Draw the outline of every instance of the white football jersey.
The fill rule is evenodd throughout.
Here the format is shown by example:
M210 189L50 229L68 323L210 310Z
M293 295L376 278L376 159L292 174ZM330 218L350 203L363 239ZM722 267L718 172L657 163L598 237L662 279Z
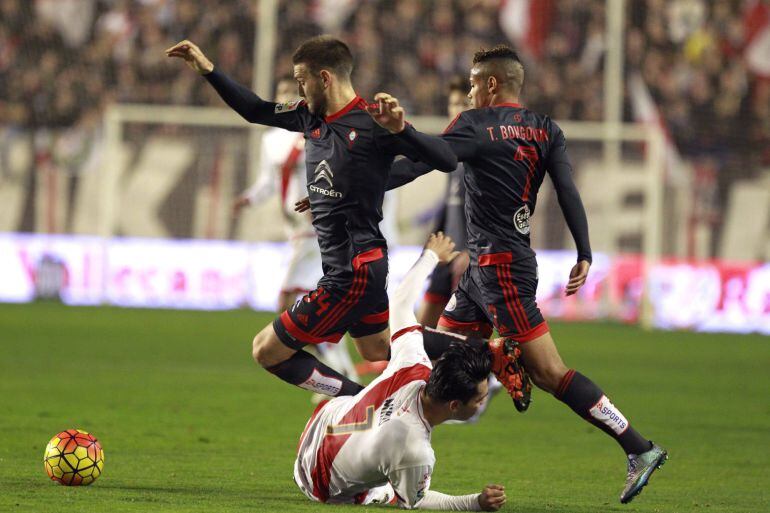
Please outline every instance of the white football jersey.
M290 238L297 236L315 236L311 217L308 212L304 214L298 214L294 212L294 203L307 196L304 145L304 139L302 135L279 128L270 128L264 132L261 144L259 174L256 181L245 193L249 198L252 204L260 203L274 194L281 194L281 205L287 224Z
M317 501L335 503L359 503L390 502L395 497L403 507L415 508L427 491L435 461L434 453L430 443L431 427L423 417L420 393L428 380L432 367L423 347L422 334L418 325L395 338L391 346L391 359L385 372L355 396L336 397L317 410L308 422L300 440L294 472L296 483L309 498Z

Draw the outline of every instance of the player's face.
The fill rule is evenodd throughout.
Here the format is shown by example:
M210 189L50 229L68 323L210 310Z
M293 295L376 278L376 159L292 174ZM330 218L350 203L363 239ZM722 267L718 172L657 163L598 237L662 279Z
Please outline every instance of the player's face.
M488 395L488 384L486 379L477 385L477 394L467 402L465 403L458 401L458 406L454 413L453 418L457 420L467 420L474 416L482 406Z
M274 101L277 103L286 103L296 99L297 97L297 89L296 85L292 80L280 80L276 87L276 91Z
M468 96L462 92L458 91L451 91L449 95L448 102L448 112L449 118L453 120L458 114L468 109L469 105Z
M305 100L311 113L322 115L325 113L327 101L326 102L325 90L322 78L318 75L314 74L310 70L304 63L294 64L294 77L297 82L300 96Z
M472 107L477 109L488 106L491 102L491 95L487 86L487 82L480 69L474 66L471 70L470 77L470 90L468 94Z

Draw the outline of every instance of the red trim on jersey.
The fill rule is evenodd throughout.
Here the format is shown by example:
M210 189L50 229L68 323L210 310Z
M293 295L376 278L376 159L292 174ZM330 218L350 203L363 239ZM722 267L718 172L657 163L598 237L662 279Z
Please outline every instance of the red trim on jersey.
M503 293L505 305L515 325L516 332L519 333L525 331L522 321L517 312L513 307L512 303L512 292L506 280L502 266L497 266L496 271L499 285Z
M478 263L481 267L494 265L505 264L509 264L513 262L513 256L512 252L502 252L498 253L492 253L479 255L478 259Z
M301 133L295 141L286 159L281 167L281 199L282 205L285 203L290 179L299 158L304 148L304 137Z
M329 403L330 399L321 400L314 410L303 431L300 438L297 449L298 454L306 435L309 428L321 410L325 405Z
M461 117L462 112L458 113L455 117L445 129L444 128L443 134L445 134L449 132L454 126L459 119L460 115Z
M492 107L506 107L523 108L522 104L511 102L502 102L504 103L500 103L493 105L490 106Z
M340 110L324 118L326 123L331 123L343 116L349 112L358 105L361 109L366 103L360 96L356 95L349 103Z
M446 305L451 297L446 295L430 292L425 292L423 300L428 303L442 305Z
M366 288L367 280L367 267L362 268L358 269L357 268L352 285L348 292L341 302L337 303L325 316L325 317L311 332L316 336L321 335L325 329L334 324L351 309L356 305L363 295Z
M528 332L531 328L528 317L519 297L518 290L512 277L512 273L510 268L506 266L504 269L504 274L506 278L510 288L513 293L513 303L515 308L516 308L524 322L524 330L522 331Z
M514 296L514 300L516 307L519 311L525 321L526 329L528 330L532 329L530 322L519 296L518 289L514 283L510 274L511 273L510 269L505 269L508 274L508 278L513 290Z
M387 398L409 383L420 380L427 381L430 375L430 370L426 365L416 364L410 367L399 369L394 375L372 386L356 404L344 415L338 424L350 424L366 420L367 415L366 411L370 406L377 410ZM325 435L321 443L316 456L316 464L311 473L313 485L313 495L322 502L327 502L329 498L329 487L333 462L339 452L351 435L351 433L341 435Z
M523 333L528 332L530 328L529 322L525 311L519 299L517 289L513 281L509 267L500 264L497 268L498 281L504 295L506 306L516 325L517 333Z
M542 321L542 322L529 330L525 332L521 333L508 335L519 343L523 344L535 339L549 332L549 327L546 321ZM501 333L501 336L505 336L505 335Z
M519 145L515 154L514 160L519 161L526 161L528 170L525 187L521 197L522 201L527 202L529 199L529 194L530 192L532 179L535 174L535 170L539 157L536 148L529 146L523 146Z
M561 398L561 397L569 386L573 378L575 373L575 369L570 369L563 377L559 385L555 394L557 398Z
M450 328L450 330L460 330L464 332L471 332L480 334L484 338L489 337L492 333L492 327L487 321L477 321L465 322L457 321L446 316L442 315L439 319L438 326Z
M371 262L376 261L384 257L384 253L382 248L375 248L370 250L363 252L355 256L352 261L353 268L356 269L360 268L363 264Z
M402 329L397 331L396 333L392 335L391 340L391 342L393 342L398 338L410 332L415 331L422 331L422 326L420 325L414 325Z
M289 315L288 311L284 311L280 316L280 320L287 332L300 342L307 344L317 344L325 342L337 343L345 333L335 333L319 337L304 331L295 324Z
M361 318L361 322L368 324L380 324L386 322L388 322L389 318L389 310L387 309L381 313L371 314L367 315Z

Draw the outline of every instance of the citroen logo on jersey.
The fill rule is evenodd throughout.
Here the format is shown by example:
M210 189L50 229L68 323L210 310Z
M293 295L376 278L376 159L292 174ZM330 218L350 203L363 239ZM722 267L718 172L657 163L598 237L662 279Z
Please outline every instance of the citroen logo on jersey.
M334 174L326 160L322 160L316 167L314 171L314 183L308 186L309 190L329 197L338 198L342 198L342 193L334 190L333 180ZM328 185L327 189L315 184L323 184L324 181Z
M333 173L326 160L322 160L317 166L314 171L315 183L317 183L321 180L324 180L328 183L329 187L333 187Z

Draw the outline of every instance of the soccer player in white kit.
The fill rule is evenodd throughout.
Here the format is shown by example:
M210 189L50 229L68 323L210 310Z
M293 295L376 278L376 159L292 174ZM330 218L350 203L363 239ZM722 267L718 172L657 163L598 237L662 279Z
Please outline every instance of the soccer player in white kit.
M314 289L323 275L320 251L310 212L294 213L295 203L306 196L306 176L303 135L278 128L270 128L265 131L261 141L259 175L253 185L241 194L233 203L233 213L236 217L244 207L259 204L280 192L282 210L288 240L291 248L288 269L281 287L277 311L281 312L292 307L298 297ZM344 339L337 344L325 343L315 346L323 362L354 380L358 379L357 374ZM281 104L297 99L297 86L293 76L286 75L278 79L276 86L275 102Z
M485 343L470 343L458 340L450 344L433 367L423 345L423 334L413 312L413 307L421 292L425 280L439 262L448 263L457 255L450 239L440 233L431 235L423 253L390 299L391 356L386 370L366 388L354 396L341 396L319 406L308 422L300 439L294 471L295 482L307 497L318 502L355 504L398 503L402 508L466 511L496 511L505 503L506 497L502 485L488 485L479 493L460 496L451 496L430 490L430 480L436 461L430 440L433 427L447 420L466 420L475 414L487 395L487 378L493 367L493 354Z

